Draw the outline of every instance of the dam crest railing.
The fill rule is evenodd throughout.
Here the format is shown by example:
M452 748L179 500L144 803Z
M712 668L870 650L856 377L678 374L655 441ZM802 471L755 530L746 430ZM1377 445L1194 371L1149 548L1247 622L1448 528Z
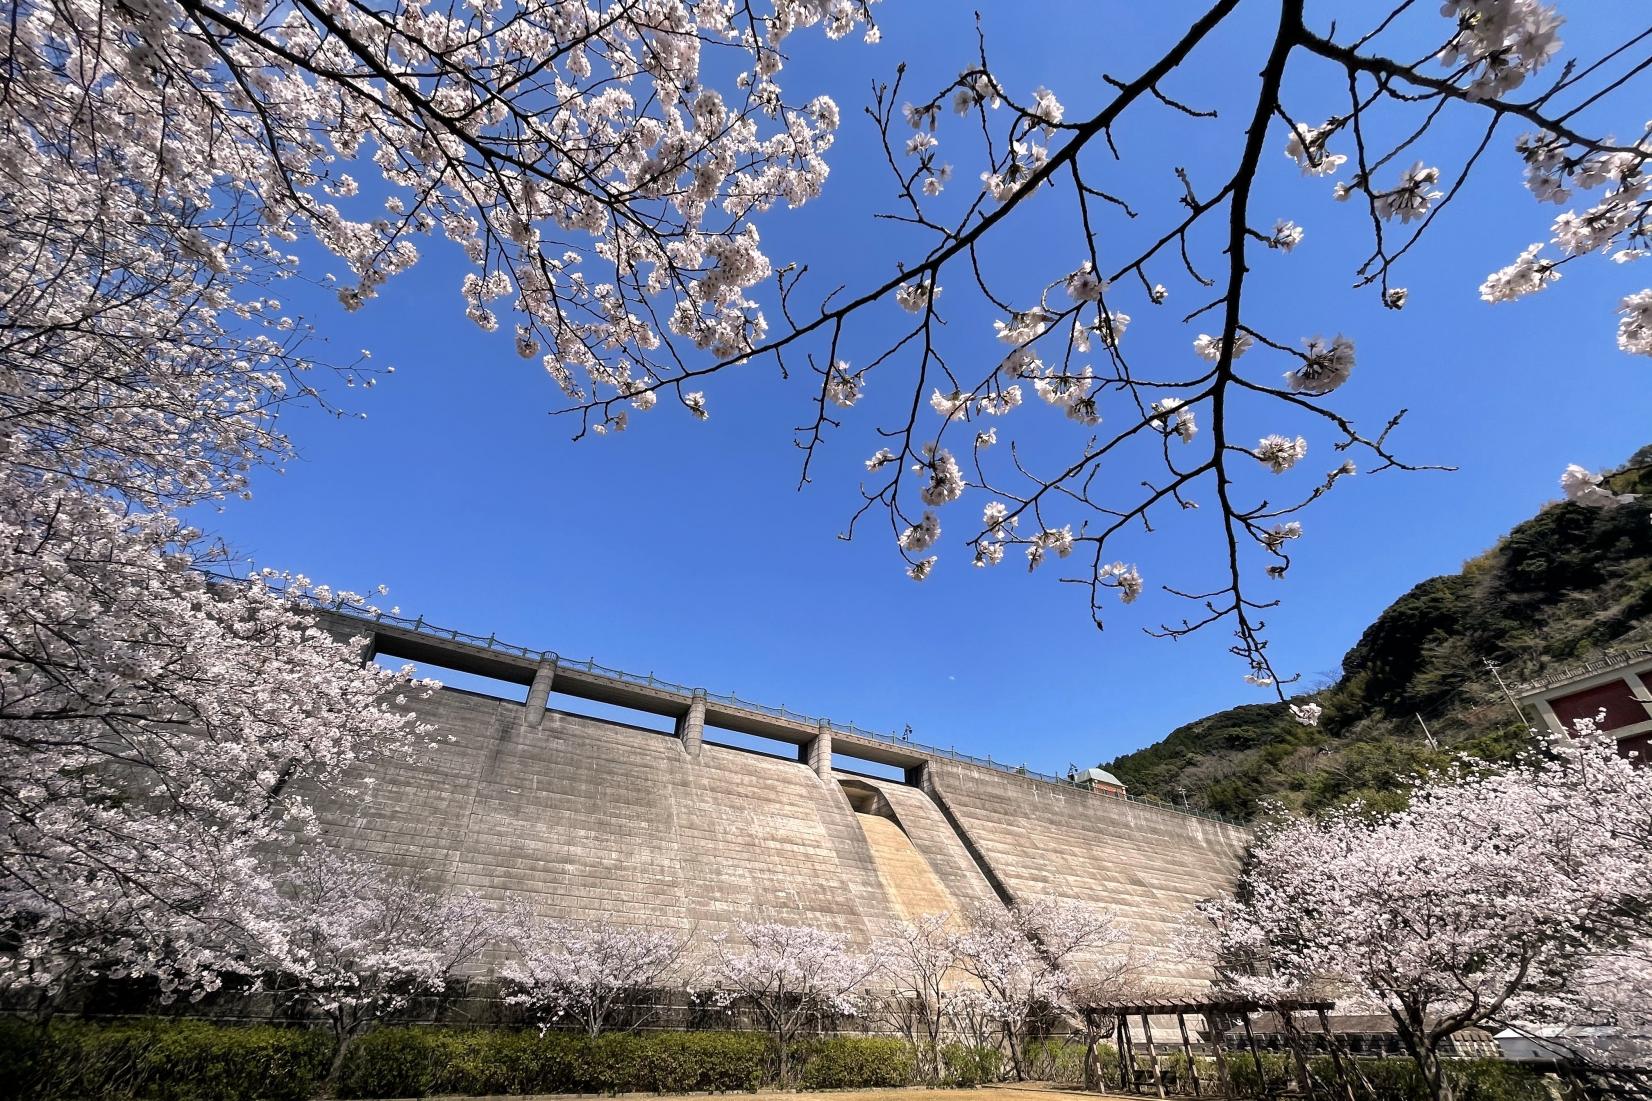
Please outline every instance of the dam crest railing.
M572 660L553 650L538 649L501 641L494 635L482 636L427 623L422 616L411 619L371 607L343 601L324 601L306 595L298 598L313 606L363 622L385 624L425 636L473 646L530 660L554 662L558 669L577 670L616 681L691 697L696 695L743 710L812 726L824 725L833 732L882 742L939 758L952 760L1073 790L1084 790L1074 780L945 747L920 742L898 734L867 729L853 723L807 715L781 706L768 705L729 693L719 693L675 682L650 674L642 675L603 665L593 659ZM1217 813L1126 793L1094 793L1150 808L1231 825L1244 825ZM217 580L237 581L241 579L214 575Z

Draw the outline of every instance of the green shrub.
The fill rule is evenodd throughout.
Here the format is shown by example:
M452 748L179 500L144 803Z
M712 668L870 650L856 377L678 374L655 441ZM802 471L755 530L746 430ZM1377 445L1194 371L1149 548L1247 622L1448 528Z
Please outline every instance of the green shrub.
M1551 1101L1551 1096L1540 1076L1524 1066L1495 1059L1447 1060L1445 1069L1451 1081L1456 1101ZM1369 1095L1361 1088L1358 1095L1377 1101L1428 1101L1428 1092L1415 1063L1407 1057L1355 1059L1359 1071L1371 1088ZM1269 1053L1262 1055L1269 1094L1256 1093L1257 1072L1248 1053L1229 1053L1228 1063L1236 1094L1245 1097L1273 1096L1288 1088L1293 1075L1294 1059L1288 1055ZM1336 1067L1329 1056L1316 1056L1308 1060L1310 1071L1319 1083L1335 1083ZM1202 1059L1198 1060L1201 1080L1214 1081L1214 1064Z
M346 1098L645 1092L676 1093L754 1090L773 1082L773 1046L764 1033L723 1031L610 1034L595 1039L558 1032L397 1027L370 1032L353 1043L344 1064L339 1093ZM331 1057L331 1036L320 1030L160 1020L115 1024L57 1021L46 1027L0 1018L0 1098L22 1101L307 1101L320 1089ZM910 1047L894 1038L838 1036L803 1040L794 1047L792 1063L805 1089L897 1087L915 1080ZM1453 1060L1446 1063L1458 1101L1549 1101L1541 1078L1522 1066L1495 1060ZM949 1044L942 1048L945 1086L972 1087L1002 1080L1005 1060L997 1048ZM1294 1064L1288 1054L1265 1053L1260 1080L1248 1053L1232 1052L1227 1061L1237 1096L1273 1097L1290 1087ZM1427 1101L1420 1076L1410 1059L1384 1058L1357 1062L1378 1101ZM1067 1084L1082 1083L1084 1047L1076 1038L1029 1042L1025 1053L1032 1074ZM1192 1094L1186 1057L1167 1053L1159 1058L1168 1090ZM1119 1088L1117 1053L1101 1044L1097 1057L1105 1088ZM1318 1081L1335 1081L1331 1059L1317 1055L1309 1064ZM1216 1082L1215 1061L1202 1057L1194 1061L1202 1083Z
M1063 1038L1052 1038L1030 1041L1025 1045L1024 1056L1028 1074L1032 1079L1069 1084L1083 1084L1085 1048L1082 1038L1074 1036Z
M744 1032L667 1032L648 1034L608 1034L595 1038L560 1032L489 1030L465 1031L420 1027L380 1029L358 1040L347 1057L341 1083L341 1096L354 1098L419 1097L435 1094L478 1095L492 1094L661 1092L668 1093L758 1089L769 1077L770 1048L766 1035Z
M0 1023L0 1096L31 1101L308 1101L323 1080L331 1053L331 1039L320 1031L260 1026L221 1026L199 1021L149 1021L108 1025L61 1020L44 1027L10 1019Z
M1428 1097L1414 1062L1407 1058L1354 1059L1359 1073L1371 1087L1372 1101L1415 1101ZM1335 1068L1328 1058L1316 1058L1310 1061L1310 1068L1315 1075L1326 1081L1334 1081Z
M1004 1055L998 1048L949 1043L942 1048L941 1053L944 1070L943 1086L970 1088L999 1081L1003 1076Z
M885 1037L833 1036L806 1040L795 1048L793 1066L802 1065L798 1083L805 1089L872 1088L905 1086L915 1081L915 1061L911 1050L902 1040Z
M323 1031L268 1027L222 1027L200 1022L179 1021L153 1030L154 1041L143 1051L138 1072L146 1087L142 1096L159 1101L226 1101L257 1098L272 1101L307 1101L326 1072L332 1052L332 1039Z
M1525 1066L1496 1059L1475 1059L1449 1062L1446 1071L1452 1080L1457 1101L1550 1101L1551 1094L1541 1076Z
M757 1090L768 1077L771 1048L769 1038L761 1033L712 1031L708 1032L663 1032L647 1036L647 1077L635 1087L665 1093L741 1090Z
M1227 1058L1230 1079L1234 1092L1239 1096L1255 1098L1276 1096L1290 1088L1294 1075L1294 1061L1290 1055L1275 1053L1261 1053L1261 1076L1249 1052L1232 1052Z
M446 1063L442 1034L430 1029L384 1028L367 1034L355 1040L346 1055L338 1086L340 1096L346 1098L399 1097L423 1097L432 1091L439 1067Z

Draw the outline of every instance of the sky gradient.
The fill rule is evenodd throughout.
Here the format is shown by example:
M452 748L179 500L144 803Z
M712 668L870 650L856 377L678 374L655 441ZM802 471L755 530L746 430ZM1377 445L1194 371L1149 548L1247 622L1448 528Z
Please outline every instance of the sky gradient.
M254 498L206 521L243 555L346 587L390 586L388 602L430 621L884 730L911 725L916 739L1051 771L1111 758L1219 708L1272 698L1244 682L1223 626L1173 643L1142 633L1176 610L1151 594L1094 629L1080 588L1058 584L1053 569L1029 577L1018 554L994 571L973 570L952 529L937 574L921 585L908 580L885 527L841 541L883 401L875 375L864 407L818 458L814 483L801 491L793 428L809 420L809 385L758 363L708 382L711 420L700 424L666 401L621 435L570 442L574 421L549 415L558 397L543 371L513 355L508 332L486 336L465 320L457 288L466 266L445 242L428 241L425 259L358 314L344 315L320 291L287 291L345 359L359 346L398 371L370 392L335 395L365 421L300 410L286 419L301 460L254 479ZM1501 133L1484 168L1400 272L1412 298L1400 315L1347 288L1368 243L1364 211L1330 201L1326 181L1303 180L1272 138L1256 196L1257 223L1293 217L1307 232L1295 254L1258 257L1245 320L1303 334L1345 332L1357 341L1360 367L1337 401L1365 429L1409 407L1395 442L1407 457L1458 471L1354 477L1309 511L1281 606L1267 616L1277 667L1326 679L1373 616L1415 582L1458 567L1553 497L1564 465L1609 466L1652 438L1652 365L1615 349L1613 307L1652 278L1645 266L1584 261L1544 294L1495 308L1478 300L1479 281L1546 233L1557 208L1537 206L1521 185L1511 129ZM976 28L963 4L880 4L881 45L797 38L787 91L833 94L845 119L823 199L762 222L763 240L775 261L806 260L824 285L881 282L916 242L870 217L891 204L872 125L861 113L871 85L906 60L913 89L938 87L973 58ZM1103 71L1128 78L1197 4L988 4L981 19L1006 86L1025 93L1049 85L1077 118L1104 100ZM1201 130L1149 109L1118 128L1123 160L1111 185L1160 212L1174 207L1176 164L1219 184L1236 142L1274 11L1255 2L1166 89L1185 102L1221 109L1224 119ZM1053 202L1015 215L989 255L997 279L1030 294L1075 247ZM1131 548L1151 585L1209 571L1209 547L1171 532ZM1568 43L1600 41L1645 17L1626 0L1569 4ZM1307 66L1286 93L1314 121L1337 108L1335 75ZM1192 332L1156 315L1136 353L1187 358ZM870 360L891 323L874 318L853 335L852 358ZM952 327L996 358L989 318L963 313ZM1317 434L1310 481L1337 463ZM1605 117L1600 129L1634 130L1645 119ZM1470 132L1447 117L1438 149Z

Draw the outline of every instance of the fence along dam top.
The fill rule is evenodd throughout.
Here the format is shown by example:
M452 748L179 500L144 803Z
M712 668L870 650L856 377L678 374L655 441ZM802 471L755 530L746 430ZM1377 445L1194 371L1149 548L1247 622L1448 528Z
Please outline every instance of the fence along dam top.
M562 695L689 720L697 727L706 723L739 733L807 746L824 732L859 758L902 769L918 769L931 759L955 761L1070 790L1081 790L1073 780L881 732L720 693L604 666L591 659L576 662L552 650L536 649L426 623L422 617L412 619L346 604L317 605L317 611L341 632L370 635L370 653L436 665L531 688L529 705L543 707L551 685ZM1094 793L1097 798L1122 800L1157 811L1240 826L1219 814L1123 793Z

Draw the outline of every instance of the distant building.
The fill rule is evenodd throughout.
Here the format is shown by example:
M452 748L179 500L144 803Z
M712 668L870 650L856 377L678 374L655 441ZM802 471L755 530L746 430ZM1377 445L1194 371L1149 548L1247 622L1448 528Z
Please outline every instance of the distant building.
M1602 1026L1527 1026L1508 1028L1496 1033L1495 1040L1503 1058L1515 1062L1542 1064L1564 1064L1582 1061L1613 1069L1636 1068L1644 1065L1652 1051L1652 1036Z
M1523 709L1535 710L1540 721L1555 733L1569 733L1579 720L1599 721L1601 731L1615 740L1621 753L1644 763L1652 759L1652 644L1603 653L1600 657L1511 688Z
M1127 791L1126 786L1113 774L1097 766L1076 773L1071 777L1075 785L1084 789L1111 795L1125 795Z

